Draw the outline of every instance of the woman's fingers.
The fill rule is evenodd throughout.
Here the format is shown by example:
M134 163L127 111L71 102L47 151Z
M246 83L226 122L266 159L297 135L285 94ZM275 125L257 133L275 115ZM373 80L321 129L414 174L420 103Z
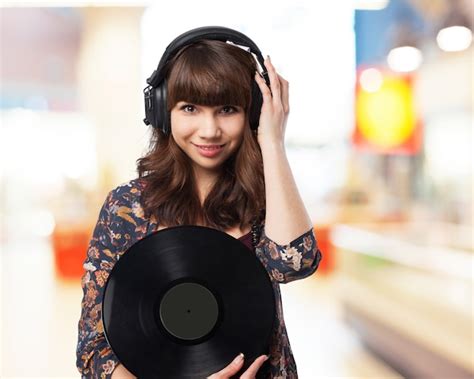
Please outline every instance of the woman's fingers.
M223 369L206 378L209 379L227 379L231 377L237 373L241 368L244 360L243 353L234 359L235 360ZM257 373L263 364L268 358L266 355L261 355L263 356L258 357L240 377L240 379L255 379Z
M255 79L262 93L263 102L266 103L270 103L272 99L272 94L269 87L267 85L265 81L257 71L256 71L255 75Z
M280 80L281 90L281 100L285 114L289 114L289 82L282 77L282 76L278 74L279 80Z
M267 69L270 81L270 85L271 89L267 86L265 80L256 72L255 78L261 90L264 102L268 103L268 102L272 101L272 105L282 108L285 114L289 114L289 82L276 72L276 71L270 60L266 58L264 62Z
M274 101L276 99L279 100L281 95L280 90L280 82L278 76L269 56L267 54L267 58L264 61L265 66L266 66L270 81L271 92L272 92Z
M241 376L240 379L255 379L256 375L258 371L266 360L268 359L266 355L261 355L263 356L258 357L249 367Z
M213 374L206 379L225 379L229 378L234 375L239 371L242 366L244 360L244 356L243 354L239 354L230 364L223 369L218 372Z

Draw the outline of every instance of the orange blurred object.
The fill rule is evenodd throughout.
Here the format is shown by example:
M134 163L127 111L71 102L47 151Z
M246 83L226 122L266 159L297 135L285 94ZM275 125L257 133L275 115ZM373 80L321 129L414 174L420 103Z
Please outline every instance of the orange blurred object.
M52 235L52 242L54 253L55 268L57 276L63 279L80 279L83 273L83 264L86 257L86 253L91 236L91 228L84 226L67 227L63 226L56 227Z
M334 260L334 249L332 244L330 240L330 235L331 225L315 225L314 230L316 237L317 243L322 255L322 258L318 267L317 272L319 274L327 274L331 273L334 269L335 264Z

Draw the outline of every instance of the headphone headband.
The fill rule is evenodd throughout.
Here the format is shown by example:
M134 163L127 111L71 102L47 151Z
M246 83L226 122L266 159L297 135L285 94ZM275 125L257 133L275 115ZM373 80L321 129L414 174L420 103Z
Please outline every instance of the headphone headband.
M179 49L185 46L204 39L219 40L223 42L231 41L236 44L244 46L249 48L251 53L255 54L258 61L263 70L265 70L264 59L259 48L249 37L238 31L226 27L218 26L206 26L190 30L176 37L167 47L159 63L157 68L147 80L147 83L153 87L155 87L163 80L165 75L164 68L169 61ZM263 74L262 75L266 74L266 70Z

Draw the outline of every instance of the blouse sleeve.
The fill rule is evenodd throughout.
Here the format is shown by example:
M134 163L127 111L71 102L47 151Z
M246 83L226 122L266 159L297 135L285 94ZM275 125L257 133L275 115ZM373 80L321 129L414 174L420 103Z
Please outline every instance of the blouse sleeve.
M113 242L114 232L111 228L111 218L112 190L107 197L100 211L98 220L87 250L87 255L84 265L84 272L81 283L83 294L80 319L78 325L78 341L76 353L77 360L76 365L83 378L95 378L106 379L110 378L114 369L119 363L117 358L108 344L105 338L101 315L102 298L105 284L112 268L116 261L116 256Z
M261 234L260 239L256 247L256 254L273 279L281 283L288 283L292 281L305 278L313 274L317 269L322 258L322 254L318 247L314 230L312 228L286 245L279 245L268 237L265 232L264 225L261 229Z

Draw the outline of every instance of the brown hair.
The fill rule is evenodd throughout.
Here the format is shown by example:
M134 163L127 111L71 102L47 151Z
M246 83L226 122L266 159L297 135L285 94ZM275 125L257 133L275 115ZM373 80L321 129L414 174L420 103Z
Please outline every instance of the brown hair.
M146 217L155 217L158 222L167 226L202 224L219 230L226 230L238 224L240 228L264 218L265 208L265 189L262 154L255 135L250 128L248 119L249 107L251 103L251 88L257 64L251 54L240 48L221 41L203 40L184 47L176 54L167 67L167 107L169 112L180 100L207 106L228 105L236 105L245 108L246 124L242 143L234 155L227 160L219 177L202 205L199 198L190 160L175 142L171 134L167 136L158 128L153 128L149 151L142 157L137 160L137 169L139 176L145 183L145 188L142 193L142 202Z

